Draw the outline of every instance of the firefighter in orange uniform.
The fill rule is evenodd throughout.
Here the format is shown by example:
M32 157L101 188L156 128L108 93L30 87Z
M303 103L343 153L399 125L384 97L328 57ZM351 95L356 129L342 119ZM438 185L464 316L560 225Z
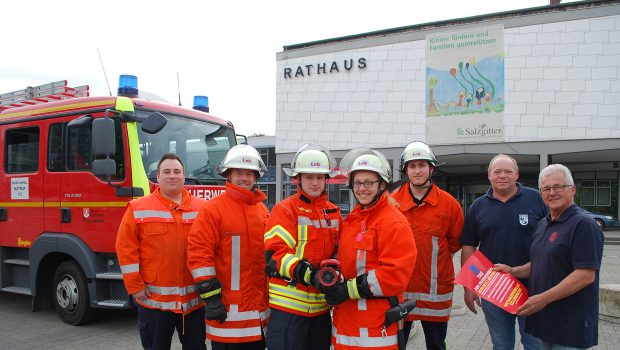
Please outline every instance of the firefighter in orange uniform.
M358 203L344 221L339 241L338 256L344 281L339 282L336 287L325 290L327 303L335 305L332 334L332 343L335 349L367 349L378 350L397 349L405 344L402 338L402 320L384 328L385 312L400 302L415 265L417 252L412 232L406 219L397 208L389 203L386 188L391 180L391 170L389 164L383 155L377 151L366 149L354 149L347 153L340 163L340 169L348 173L349 185Z
M187 235L196 216L206 202L189 194L183 187L185 179L183 163L176 155L168 153L162 156L157 167L157 179L159 186L152 194L130 201L117 234L116 249L126 290L133 296L138 308L138 326L143 347L151 350L170 349L175 327L184 349L205 349L204 305L196 290L193 279L186 265L186 256Z
M452 256L460 250L459 240L464 222L463 212L459 203L449 194L433 184L431 177L438 161L429 146L422 142L414 141L406 146L401 156L400 169L406 181L392 196L398 203L398 207L408 220L415 238L418 255L415 267L404 296L406 300L417 300L416 307L409 315L405 324L405 340L407 339L414 320L421 320L427 349L446 349L445 341L452 302L452 296L454 285L454 274Z
M289 168L283 170L298 181L298 190L296 194L285 199L273 208L265 236L265 256L268 263L267 272L271 277L269 283L269 305L272 310L267 335L267 345L270 350L326 350L330 349L331 319L329 312L330 307L314 286L316 273L322 260L331 258L335 255L339 229L342 221L339 208L327 200L327 179L335 175L336 162L327 150L319 146L305 145L296 154Z
M264 331L269 317L267 305L267 278L265 274L265 268L263 234L269 215L268 209L262 202L266 199L266 195L254 186L256 179L263 175L266 168L258 152L251 145L237 145L230 149L218 169L218 173L227 179L225 193L209 201L200 212L188 236L188 265L201 297L205 300L206 335L211 340L212 350L255 349L265 350Z

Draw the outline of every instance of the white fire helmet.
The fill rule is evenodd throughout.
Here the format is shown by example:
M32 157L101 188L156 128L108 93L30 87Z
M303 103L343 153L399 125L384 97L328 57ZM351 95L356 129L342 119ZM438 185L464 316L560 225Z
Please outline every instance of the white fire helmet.
M301 173L312 174L324 174L329 176L330 178L336 176L336 171L333 170L336 168L336 162L330 152L323 147L318 145L312 145L306 144L300 148L294 157L290 165L290 168L283 168L284 172L290 177L294 177Z
M425 160L431 163L432 167L437 167L437 160L434 154L431 149L426 143L418 141L413 141L406 146L401 156L400 161L400 170L404 172L406 171L407 162L414 160Z
M245 169L257 171L259 177L262 176L267 169L257 150L252 146L244 144L240 144L233 147L228 151L220 166L217 168L217 172L220 176L224 176L229 169Z
M351 182L352 176L355 171L362 170L372 171L378 174L382 179L388 183L390 183L392 179L392 172L388 161L383 154L377 151L365 148L357 148L348 152L343 158L340 163L340 171L349 178L349 182Z

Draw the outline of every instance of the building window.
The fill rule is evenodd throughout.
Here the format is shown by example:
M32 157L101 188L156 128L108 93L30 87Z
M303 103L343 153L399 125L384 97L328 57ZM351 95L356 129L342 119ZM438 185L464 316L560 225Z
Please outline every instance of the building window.
M257 184L257 186L260 190L266 194L267 198L267 199L264 204L271 210L274 205L275 205L276 198L276 185L274 184Z
M595 204L595 181L581 181L580 196L580 204L584 206L594 206Z
M611 206L611 181L597 180L596 183L596 206Z
M265 165L268 166L270 165L269 160L269 149L267 148L261 148L257 149Z
M611 206L611 180L583 180L578 183L579 189L579 204L582 206Z
M290 196L295 195L297 192L297 185L289 182L290 183L284 183L282 186L282 198L286 198Z
M329 191L328 196L330 201L335 204L341 208L341 213L344 217L349 213L352 208L351 207L349 199L349 190L346 185L338 184L330 184L329 187Z
M23 128L8 130L5 135L6 143L6 151L5 168L7 173L32 173L38 171L39 159L39 145L40 131L38 127Z

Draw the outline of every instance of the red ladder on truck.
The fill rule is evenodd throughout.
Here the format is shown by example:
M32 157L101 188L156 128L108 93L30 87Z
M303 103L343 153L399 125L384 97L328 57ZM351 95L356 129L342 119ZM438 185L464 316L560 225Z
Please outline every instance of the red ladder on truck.
M10 108L25 106L79 97L89 97L89 86L87 85L75 87L75 88L67 86L67 80L62 80L60 81L54 82L33 87L28 87L24 89L4 94L0 94L0 112Z

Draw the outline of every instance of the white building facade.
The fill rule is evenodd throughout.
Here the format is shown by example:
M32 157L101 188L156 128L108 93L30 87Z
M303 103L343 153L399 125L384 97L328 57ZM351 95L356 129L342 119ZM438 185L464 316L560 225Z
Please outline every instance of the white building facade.
M618 217L620 142L620 1L584 1L412 26L288 46L277 55L276 183L283 185L282 166L288 164L299 147L307 143L317 143L333 151L335 157L340 158L351 148L366 147L380 150L398 167L400 154L407 143L416 140L428 142L443 165L438 169L436 181L456 197L465 208L488 188L486 171L489 160L497 153L509 154L519 162L522 183L536 188L539 169L551 163L563 163L572 170L578 187L577 203L587 209L600 211ZM442 33L482 32L490 28L500 33L504 48L499 54L503 64L496 77L501 77L501 87L490 100L502 105L498 113L483 112L484 100L478 100L481 118L494 117L497 132L491 137L486 133L469 133L470 129L432 126L437 120L430 115L433 93L427 75L431 61L427 59L431 37L441 37ZM458 84L464 88L460 97L436 102L437 110L452 115L457 124L460 111L464 110L464 94L476 80L473 74L458 76L458 68L453 80L444 78L446 84ZM277 192L278 200L287 194L286 188ZM479 122L481 129L488 123Z

